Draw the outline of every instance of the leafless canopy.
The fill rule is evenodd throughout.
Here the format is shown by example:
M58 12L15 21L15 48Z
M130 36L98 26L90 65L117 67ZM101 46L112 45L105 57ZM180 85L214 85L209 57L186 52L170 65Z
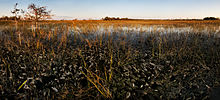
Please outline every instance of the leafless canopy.
M47 6L38 6L34 4L30 4L28 7L28 12L26 14L26 18L37 21L43 19L47 19L51 18L52 15L51 14L50 15L51 11L48 11L46 7Z

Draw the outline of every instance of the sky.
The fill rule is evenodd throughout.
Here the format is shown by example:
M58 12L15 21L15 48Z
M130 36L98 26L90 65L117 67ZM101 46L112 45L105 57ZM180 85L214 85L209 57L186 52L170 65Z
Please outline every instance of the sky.
M26 9L28 5L29 4L33 3L42 6L47 6L48 10L52 10L52 14L56 17L53 18L74 19L99 19L103 18L107 16L112 17L123 17L141 19L178 19L183 18L187 19L202 18L210 16L215 17L220 17L220 0L0 0L0 16L8 16L13 15L9 12L12 10L15 3L18 3L18 8Z

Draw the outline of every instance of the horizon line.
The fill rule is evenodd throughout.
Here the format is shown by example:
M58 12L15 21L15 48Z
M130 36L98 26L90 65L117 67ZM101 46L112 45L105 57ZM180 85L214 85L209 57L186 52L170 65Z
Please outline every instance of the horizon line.
M141 18L135 18L127 17L109 16L102 17L96 18L98 17L90 18L78 18L70 16L51 16L55 18L51 18L54 20L101 20L106 17L115 18L127 18L133 20L131 19L136 20L172 20L185 19L186 20L199 19L197 20L202 19L209 17L220 18L220 17L213 16L199 17L195 18L185 17L178 17L180 18L176 17L171 18L161 17L162 18L158 17L154 17L156 18L151 17Z
M53 18L50 19L46 19L49 20L104 20L102 19L106 17L113 18L128 18L130 20L201 20L208 17L212 17L220 19L220 17L213 16L199 17L195 18L185 17L174 17L170 18L166 17L157 17L153 18L155 17L151 17L139 18L141 17L137 18L139 17L136 18L132 17L134 18L130 17L126 17L112 16L99 17L97 18L98 17L90 18L80 18L69 16L55 16L57 15L51 17ZM0 18L3 17L7 16L8 17L14 17L12 16L2 15Z

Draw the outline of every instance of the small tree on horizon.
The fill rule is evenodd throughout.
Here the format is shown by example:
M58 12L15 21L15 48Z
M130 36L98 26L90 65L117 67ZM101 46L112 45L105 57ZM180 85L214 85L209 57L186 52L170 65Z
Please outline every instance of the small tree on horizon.
M19 19L18 15L20 11L21 10L17 8L18 4L17 2L14 6L14 9L10 12L13 14L15 19L14 19L17 23L17 19Z

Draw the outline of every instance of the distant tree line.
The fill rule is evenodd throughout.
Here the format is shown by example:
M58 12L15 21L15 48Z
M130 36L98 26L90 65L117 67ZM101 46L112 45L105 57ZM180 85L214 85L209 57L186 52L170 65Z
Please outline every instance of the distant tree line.
M2 16L0 19L1 20L21 20L21 19L20 15L19 17L11 16Z
M145 20L143 19L132 19L126 18L112 17L104 17L106 18L102 18L102 20ZM219 18L213 17L206 17L202 19L170 19L173 20L220 20Z
M219 20L219 18L211 17L206 17L202 20Z
M122 18L116 17L118 18L114 17L106 17L101 19L106 20L131 20L128 18Z

